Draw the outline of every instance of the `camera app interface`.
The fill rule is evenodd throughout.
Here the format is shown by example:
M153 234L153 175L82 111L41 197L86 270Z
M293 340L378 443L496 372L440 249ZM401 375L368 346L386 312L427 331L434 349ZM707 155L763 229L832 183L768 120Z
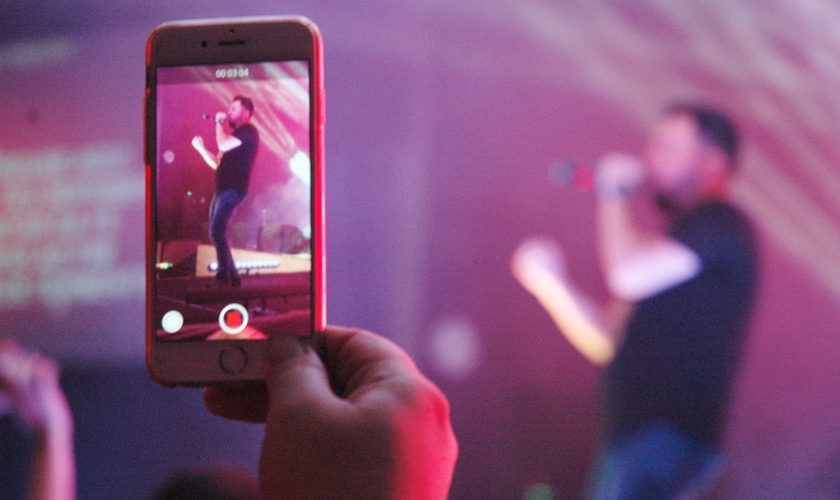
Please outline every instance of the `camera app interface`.
M157 91L156 207L155 320L158 340L175 341L245 339L263 339L276 330L307 336L311 328L311 197L309 68L306 60L217 66L164 67L157 69Z

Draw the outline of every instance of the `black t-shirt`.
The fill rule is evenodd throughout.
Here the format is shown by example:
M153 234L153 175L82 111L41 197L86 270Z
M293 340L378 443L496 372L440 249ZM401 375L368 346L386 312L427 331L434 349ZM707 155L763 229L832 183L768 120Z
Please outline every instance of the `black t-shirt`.
M755 292L757 267L752 230L746 218L731 206L714 202L695 208L674 225L670 235L690 247L702 260L702 269L698 276L684 283L638 303L631 315L625 330L625 340L613 362L607 370L603 385L607 432L613 436L654 421L669 421L691 436L713 445L720 444L726 404L742 345Z
M259 140L257 129L250 123L239 125L232 134L241 141L240 145L224 153L215 174L215 192L219 193L228 189L235 189L244 195L246 194L251 173L256 156Z

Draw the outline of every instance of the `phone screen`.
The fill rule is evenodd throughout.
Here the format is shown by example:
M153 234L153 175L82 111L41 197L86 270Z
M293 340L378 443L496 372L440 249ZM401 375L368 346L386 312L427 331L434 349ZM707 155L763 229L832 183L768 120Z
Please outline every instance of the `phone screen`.
M155 262L154 282L153 333L160 342L180 342L264 339L273 331L286 331L302 337L312 331L312 153L310 127L310 69L308 60L240 64L156 67L156 137L154 183L156 200L151 209Z

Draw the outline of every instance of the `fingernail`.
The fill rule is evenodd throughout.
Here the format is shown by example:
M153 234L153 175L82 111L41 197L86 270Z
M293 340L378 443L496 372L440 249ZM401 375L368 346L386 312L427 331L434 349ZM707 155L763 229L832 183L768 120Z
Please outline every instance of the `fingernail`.
M283 362L287 360L301 355L305 352L304 348L298 338L293 335L284 333L278 333L270 336L268 340L268 350L267 357L270 364L273 365Z

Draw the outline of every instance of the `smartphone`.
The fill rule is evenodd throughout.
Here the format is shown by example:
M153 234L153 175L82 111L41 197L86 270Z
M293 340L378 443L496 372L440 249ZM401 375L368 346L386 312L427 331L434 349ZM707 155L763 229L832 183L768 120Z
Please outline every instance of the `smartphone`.
M153 378L161 384L194 386L261 380L265 375L264 354L268 337L281 331L304 337L326 327L325 255L324 140L325 113L321 35L315 24L303 17L271 17L173 22L159 26L148 39L146 57L145 122L147 198L147 366Z

